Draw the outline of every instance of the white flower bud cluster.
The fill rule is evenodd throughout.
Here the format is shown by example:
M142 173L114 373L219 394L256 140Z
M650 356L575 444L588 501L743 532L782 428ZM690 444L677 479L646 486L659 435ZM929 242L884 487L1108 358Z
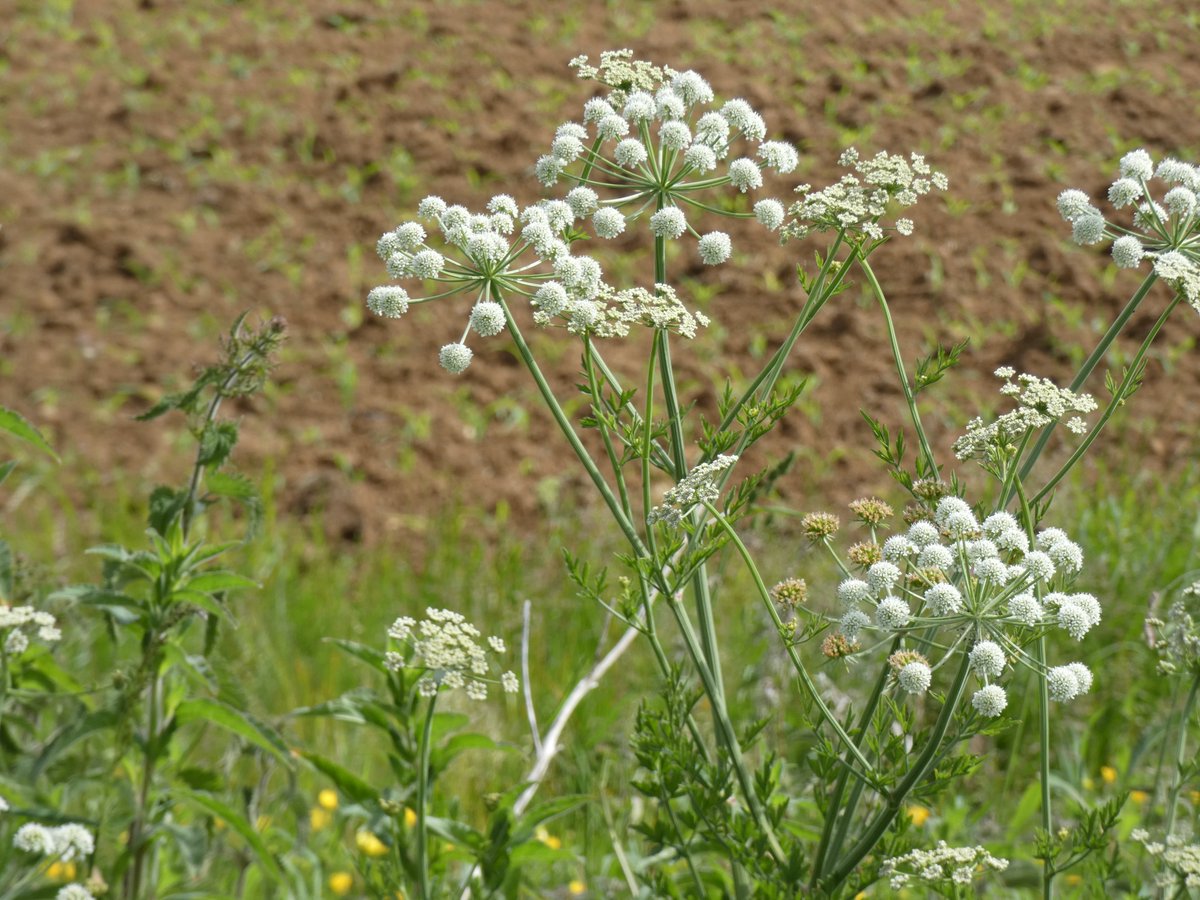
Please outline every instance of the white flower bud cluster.
M801 238L813 231L844 230L860 233L873 240L880 240L885 234L880 222L893 203L903 207L915 205L920 197L934 190L948 189L948 179L943 173L933 171L921 155L914 153L908 158L882 151L868 159L861 158L855 148L848 148L839 159L839 165L853 168L854 172L843 176L840 181L820 191L812 191L811 185L801 185L795 190L804 196L788 210L793 219L784 229L784 238ZM895 227L898 234L912 234L913 223L908 219L897 219Z
M939 500L932 519L914 522L905 533L890 536L880 549L884 560L867 565L862 576L849 575L837 586L836 595L842 610L837 619L841 634L851 642L867 629L890 635L927 634L930 629L944 629L952 635L942 643L952 649L935 665L920 659L932 678L927 682L921 670L898 667L897 683L907 693L923 693L952 653L966 653L971 673L983 684L971 697L973 707L984 717L997 717L1009 704L1005 688L997 683L1017 663L1047 679L1053 699L1067 701L1090 691L1093 673L1080 662L1046 669L1023 650L1032 638L1058 627L1078 641L1101 621L1101 606L1093 595L1066 591L1083 566L1082 549L1059 528L1044 528L1032 542L1016 518L1008 512L995 512L980 521L968 503L954 495Z
M47 643L53 643L61 640L61 632L57 626L55 616L38 610L31 606L10 606L0 601L0 640L5 654L9 656L19 656L29 647L31 635Z
M1019 406L988 424L979 416L968 423L965 434L954 443L953 449L958 459L987 458L1018 442L1027 432L1042 428L1074 412L1085 414L1093 412L1098 406L1090 394L1076 394L1071 391L1057 386L1050 380L1024 373L1013 378L1016 372L1010 367L999 367L995 375L1006 380L999 393L1013 398ZM1065 423L1072 433L1081 434L1087 431L1086 421L1078 416L1074 416Z
M487 699L488 685L495 680L488 677L490 671L488 652L504 653L506 648L502 639L494 636L487 638L487 650L480 643L481 633L461 615L451 610L428 608L423 619L419 622L409 617L398 618L388 630L388 638L400 645L402 649L390 649L385 656L385 664L392 671L408 668L421 668L427 670L418 683L418 690L423 696L432 697L442 690L463 689L469 698L475 700ZM519 687L518 676L507 670L499 677L504 692L515 693Z
M653 508L647 518L648 523L663 522L673 527L682 523L684 515L696 504L714 502L719 496L718 484L723 473L737 462L737 455L721 454L711 461L697 465L678 483L665 493L662 504Z
M952 847L940 840L934 850L915 849L904 855L885 859L880 875L889 879L892 890L899 890L919 882L932 886L949 887L970 885L977 877L990 871L997 872L1005 870L1009 864L1006 859L994 857L982 846L958 848Z
M1072 226L1073 238L1080 244L1093 244L1112 239L1111 253L1115 264L1121 268L1137 269L1145 259L1151 260L1156 274L1182 294L1193 307L1200 311L1200 167L1167 157L1156 165L1147 150L1137 149L1120 159L1117 178L1108 189L1107 199L1116 210L1132 208L1132 229L1107 220L1085 192L1075 189L1063 191L1056 201L1060 214ZM1148 182L1159 180L1167 187L1157 199Z

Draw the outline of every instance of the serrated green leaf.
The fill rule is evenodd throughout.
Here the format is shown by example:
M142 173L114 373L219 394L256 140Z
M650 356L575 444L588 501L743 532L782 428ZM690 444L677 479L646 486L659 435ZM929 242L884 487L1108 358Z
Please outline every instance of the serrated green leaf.
M59 458L50 445L37 429L18 413L0 405L0 431L4 431L36 447L46 453L58 463Z

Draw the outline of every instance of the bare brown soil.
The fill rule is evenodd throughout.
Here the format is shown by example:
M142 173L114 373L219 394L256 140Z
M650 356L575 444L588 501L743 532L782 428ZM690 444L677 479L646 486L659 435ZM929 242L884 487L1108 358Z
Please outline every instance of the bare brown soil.
M360 0L210 4L86 0L64 15L56 4L7 1L0 13L0 401L34 419L81 470L166 480L187 463L167 428L132 424L129 418L213 356L213 339L243 308L287 317L291 337L272 391L245 406L244 469L273 459L284 510L321 513L329 533L344 539L414 538L443 506L504 507L518 524L585 494L569 455L503 337L476 343L476 363L456 380L436 368L436 349L460 334L465 308L441 306L386 323L361 314L362 297L386 276L370 248L428 192L476 207L501 190L527 202L539 195L530 167L560 121L577 116L588 91L564 65L576 53L630 45L645 58L704 72L722 97L743 96L763 112L773 132L801 146L803 180L828 183L841 145L852 139L863 151L917 149L950 175L953 201L919 207L916 236L881 250L877 268L893 302L904 347L913 357L935 340L973 339L962 371L927 415L942 451L975 408L968 398L997 399L988 372L1001 362L1049 376L1068 376L1137 283L1136 276L1113 277L1100 253L1072 246L1052 202L1065 186L1103 195L1118 156L1134 146L1200 160L1200 64L1190 3L979 4L841 3L377 3ZM782 486L796 503L810 490L845 499L885 486L859 408L899 422L900 399L877 313L851 290L816 321L794 362L813 376L811 397L763 448L762 459L801 447L800 465ZM713 367L745 373L783 333L800 300L793 267L817 246L777 246L760 235L736 241L738 263L703 273L683 256L671 264L682 277L711 279L713 332L677 355L688 391L710 410ZM1160 469L1194 464L1196 446L1173 412L1200 399L1196 316L1186 308L1171 322L1120 444ZM566 394L578 359L570 348L551 366ZM1132 340L1143 334L1167 300L1164 292L1131 325ZM631 364L643 347L613 350L618 366Z

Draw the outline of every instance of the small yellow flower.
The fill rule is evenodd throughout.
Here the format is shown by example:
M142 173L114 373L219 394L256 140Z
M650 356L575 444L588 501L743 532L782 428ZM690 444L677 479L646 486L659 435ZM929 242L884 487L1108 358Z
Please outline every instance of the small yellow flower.
M562 840L556 836L550 834L544 826L538 826L535 830L535 835L536 839L548 847L554 850L562 848Z
M1138 790L1132 790L1129 795L1129 799L1133 802L1140 805L1146 803L1149 799L1149 794L1144 791Z
M416 812L410 808L406 807L404 811L404 825L409 828L415 827L418 821L418 816Z
M1076 873L1070 873L1064 876L1065 883L1073 886L1077 886L1083 883L1083 877Z
M365 829L360 829L356 834L356 845L360 851L371 857L378 857L388 854L388 847L379 837L369 830Z
M865 900L869 896L865 891L861 891L856 894L854 900Z
M331 892L337 896L344 896L348 894L352 888L354 880L352 874L342 871L333 873L329 878L328 883Z
M927 821L931 814L928 808L918 805L910 805L906 811L908 816L915 826L920 827Z
M338 808L339 802L337 792L331 789L323 789L318 793L317 798L318 805L323 809L327 811L332 811Z
M320 831L329 826L332 820L332 816L329 811L318 806L311 809L310 814L310 826L313 831Z
M586 885L582 880L574 879L569 882L568 887L568 892L572 895L580 895L586 892Z
M1116 782L1118 775L1117 770L1111 766L1102 766L1100 769L1100 775L1105 784L1109 784L1110 785Z
M70 862L54 861L47 869L46 874L49 879L58 882L64 882L73 881L76 877L77 869L74 862Z

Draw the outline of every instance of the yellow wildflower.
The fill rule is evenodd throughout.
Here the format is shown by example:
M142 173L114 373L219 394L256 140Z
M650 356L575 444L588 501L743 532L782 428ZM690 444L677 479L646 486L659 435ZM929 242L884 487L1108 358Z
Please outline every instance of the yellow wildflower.
M908 816L915 826L920 827L927 821L931 814L929 809L923 806L917 805L910 805L906 811Z
M74 862L64 862L56 860L47 869L46 874L49 879L58 882L62 882L73 881L76 877L77 869Z
M312 808L310 812L310 826L313 831L318 831L322 830L330 825L332 818L331 812L318 806Z
M371 831L367 829L359 829L356 834L356 845L360 851L371 857L378 857L388 854L388 847L380 838Z
M1102 766L1100 769L1100 775L1105 784L1109 784L1110 785L1116 782L1118 775L1117 770L1111 766Z
M344 896L348 894L353 886L353 877L349 872L340 871L332 873L328 881L328 885L332 893L338 896Z
M562 842L560 838L550 834L544 826L538 826L535 830L535 835L536 839L551 849L556 850L562 848Z
M1149 794L1144 791L1138 790L1132 790L1129 795L1129 799L1133 802L1140 805L1146 803L1149 799Z
M569 882L568 887L568 892L572 895L582 895L586 890L586 885L582 880L574 879Z
M1083 883L1083 877L1076 873L1069 873L1063 877L1067 885L1077 886Z
M331 789L323 789L318 793L317 798L318 805L323 809L327 811L332 811L337 809L339 804L337 792Z

